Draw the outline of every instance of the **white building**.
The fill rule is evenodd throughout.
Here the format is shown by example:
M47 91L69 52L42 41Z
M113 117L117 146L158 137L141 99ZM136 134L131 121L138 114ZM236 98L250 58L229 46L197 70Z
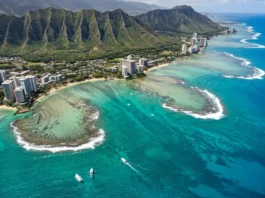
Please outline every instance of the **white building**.
M132 75L136 74L136 64L135 60L130 60L132 59L131 55L129 56L128 56L127 60L123 59L120 60L120 67L122 71L124 65L125 67L126 65L127 69L128 74Z
M4 92L5 98L7 101L13 101L15 97L14 96L14 92L13 92L15 88L14 87L14 82L11 80L6 80L6 81L2 83L2 87Z
M24 88L21 86L17 87L14 91L14 93L16 100L17 103L22 104L26 102L26 96L25 98Z
M122 74L124 78L127 78L128 77L128 73L127 66L123 65L122 68Z
M202 47L206 47L207 45L207 39L205 38L199 37L197 40L199 46Z
M62 74L58 74L56 75L57 81L58 82L59 82L63 80L63 75Z
M148 60L144 58L140 58L142 59L139 59L139 64L145 67L149 66L148 65Z
M188 47L186 44L183 44L182 47L182 53L185 54L187 53Z
M20 79L20 83L21 85L24 89L25 95L31 95L32 90L31 87L31 82L29 78L27 77L23 77Z
M5 70L0 70L0 84L5 81L7 80L6 74Z
M9 79L12 80L13 80L14 84L14 88L16 88L20 86L21 86L20 81L21 78L19 77L14 76Z
M59 74L55 75L49 76L49 80L53 82L60 82L61 81L63 77L62 78L62 74Z
M193 34L193 39L197 39L198 34L196 33Z
M51 74L49 73L47 74L41 78L41 83L44 84L48 83L50 80L50 78Z
M139 74L143 74L144 70L144 66L142 65L138 65L137 67L137 71Z
M27 77L29 80L30 84L31 92L37 92L38 91L37 86L37 81L35 76L29 76Z

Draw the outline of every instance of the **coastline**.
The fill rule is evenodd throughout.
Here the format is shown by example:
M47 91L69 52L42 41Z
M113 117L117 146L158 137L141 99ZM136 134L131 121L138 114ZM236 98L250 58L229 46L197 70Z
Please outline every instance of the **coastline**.
M168 66L170 63L172 63L172 61L167 63L163 63L153 67L147 69L147 71L145 71L145 74L147 74L153 70L154 70L164 67Z
M41 95L40 97L36 99L36 102L39 102L44 99L52 93L62 90L66 88L72 87L77 85L86 83L90 82L101 81L107 80L103 78L91 78L93 79L84 80L86 81L77 82L69 83L65 85L55 88L50 89L47 93L48 94Z
M13 111L17 111L17 108L16 107L12 107L5 105L0 105L0 110L6 110Z

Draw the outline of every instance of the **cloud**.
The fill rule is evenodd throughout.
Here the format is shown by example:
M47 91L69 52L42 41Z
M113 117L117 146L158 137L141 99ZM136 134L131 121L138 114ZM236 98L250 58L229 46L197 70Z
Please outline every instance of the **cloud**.
M264 4L265 6L265 0L124 0L127 1L135 1L142 2L150 4L156 4L165 7L173 7L177 5L185 5L183 4L189 5L195 8L195 10L201 11L204 12L242 12L257 13L257 12L261 13L265 13Z

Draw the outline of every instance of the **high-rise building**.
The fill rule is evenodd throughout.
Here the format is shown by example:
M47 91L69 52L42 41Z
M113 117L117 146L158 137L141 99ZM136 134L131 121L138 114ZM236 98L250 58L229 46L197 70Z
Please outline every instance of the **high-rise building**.
M14 91L14 93L16 100L16 102L21 104L26 102L26 96L25 98L24 88L21 86L17 87Z
M35 76L30 76L26 77L29 79L30 84L31 92L37 92L38 91L37 87L37 83L36 78Z
M137 72L140 74L142 74L144 70L144 66L142 65L138 65L137 68Z
M14 96L14 91L13 93L14 89L14 84L13 80L7 80L2 83L2 87L4 92L5 98L7 101L13 101L15 97Z
M131 61L127 61L127 65L126 65L128 69L128 72L131 76L132 75L136 74L136 64L135 60L129 60Z
M20 79L20 83L21 85L24 89L25 94L27 95L31 95L31 90L32 92L31 87L31 83L29 78L27 77L23 77Z
M142 59L139 59L139 64L145 67L149 66L148 65L148 60L144 58L140 58Z
M122 74L124 78L127 78L128 77L128 73L127 66L123 65L122 68Z
M132 75L136 74L136 64L135 60L129 60L121 59L120 62L120 66L121 70L123 70L123 66L126 66L127 68L127 70L128 74Z
M14 76L9 79L12 80L13 80L14 84L14 88L16 88L20 86L21 86L20 81L21 78L19 77Z
M193 36L194 39L197 39L197 35L198 37L197 33L194 33Z
M132 55L129 55L127 58L128 61L133 60L132 57Z
M0 70L0 84L5 81L7 80L6 74L5 70Z
M187 53L188 47L186 44L183 44L182 47L182 53L185 54Z

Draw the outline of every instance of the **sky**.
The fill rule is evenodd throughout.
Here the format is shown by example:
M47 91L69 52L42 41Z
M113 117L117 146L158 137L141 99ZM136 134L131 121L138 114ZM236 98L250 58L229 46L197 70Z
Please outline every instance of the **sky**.
M233 13L237 12L246 13L265 13L265 0L129 0L131 1L135 1L142 2L150 4L154 4L159 5L165 7L173 7L177 5L188 5L192 6L195 10L202 12L229 12Z

